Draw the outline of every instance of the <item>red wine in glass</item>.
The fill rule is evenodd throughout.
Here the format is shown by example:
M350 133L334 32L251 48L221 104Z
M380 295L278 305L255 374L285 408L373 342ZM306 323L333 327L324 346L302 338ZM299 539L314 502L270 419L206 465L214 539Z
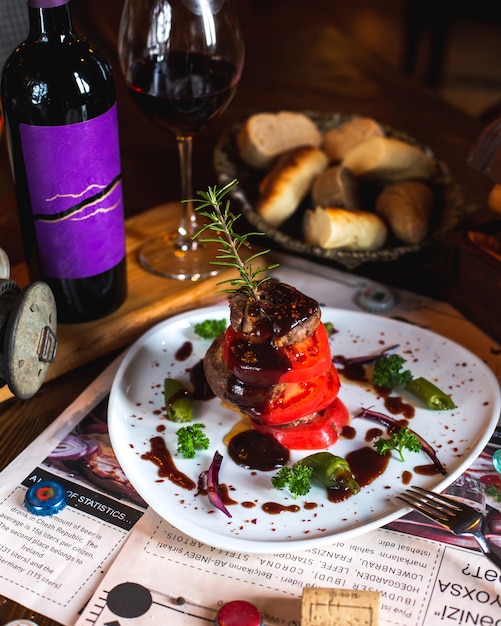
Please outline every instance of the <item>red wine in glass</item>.
M238 72L235 66L232 62L195 52L171 52L167 59L161 60L157 57L149 57L135 63L130 70L131 81L128 85L128 89L137 105L146 116L163 129L185 136L191 135L199 130L224 110L232 98L236 89Z
M182 213L176 232L157 237L144 243L139 250L139 259L145 269L161 276L192 281L217 274L221 267L215 260L219 252L217 245L199 241L194 237L199 229L197 216L192 205L192 139L198 130L224 111L234 95L242 71L244 58L244 45L234 0L125 0L119 32L119 57L126 85L141 111L158 126L176 135L180 161Z

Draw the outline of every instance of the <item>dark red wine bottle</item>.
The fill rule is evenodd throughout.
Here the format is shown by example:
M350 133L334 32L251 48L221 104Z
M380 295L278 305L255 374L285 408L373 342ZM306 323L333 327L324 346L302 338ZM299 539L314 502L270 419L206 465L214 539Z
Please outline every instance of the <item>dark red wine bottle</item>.
M18 209L26 260L32 280L44 280L53 290L57 305L58 321L65 323L82 322L101 318L115 310L125 301L127 291L124 216L115 90L110 65L89 42L73 31L68 0L28 0L29 36L8 58L2 76L1 91L6 133L15 183Z

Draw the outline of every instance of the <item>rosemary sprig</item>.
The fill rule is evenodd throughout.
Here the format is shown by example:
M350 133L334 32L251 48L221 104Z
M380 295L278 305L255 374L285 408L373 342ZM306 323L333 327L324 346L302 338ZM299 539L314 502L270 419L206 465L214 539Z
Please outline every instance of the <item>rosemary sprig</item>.
M218 286L226 284L231 287L221 290L222 293L229 293L239 289L256 300L259 300L259 287L270 278L264 274L278 266L278 264L271 264L265 267L254 267L253 262L258 258L269 253L269 249L259 251L243 259L241 254L242 248L252 249L248 239L252 236L264 236L262 232L250 232L243 234L235 232L234 225L240 215L235 216L230 210L230 201L224 199L238 183L236 179L221 188L215 187L209 187L207 192L197 191L199 197L193 200L195 210L209 220L194 236L204 243L215 243L219 245L218 252L212 264L236 268L240 276L219 282Z

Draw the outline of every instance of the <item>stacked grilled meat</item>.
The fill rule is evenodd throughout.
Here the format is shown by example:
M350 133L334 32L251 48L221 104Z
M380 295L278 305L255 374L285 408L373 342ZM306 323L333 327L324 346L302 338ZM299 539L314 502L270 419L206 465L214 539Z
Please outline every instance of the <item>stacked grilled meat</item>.
M340 430L350 420L345 407L337 397L340 386L339 376L332 362L328 335L322 320L318 302L286 284L270 280L261 285L256 296L239 291L230 296L230 327L214 341L203 360L207 381L215 395L251 418L253 428L272 436L283 445L291 449L322 449L330 446L337 440Z

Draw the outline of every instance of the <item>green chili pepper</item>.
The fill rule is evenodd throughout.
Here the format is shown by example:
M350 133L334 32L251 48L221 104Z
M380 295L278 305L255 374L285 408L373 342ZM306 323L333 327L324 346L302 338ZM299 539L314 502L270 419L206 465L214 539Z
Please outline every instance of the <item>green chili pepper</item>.
M360 486L353 476L349 464L344 458L334 455L327 451L322 451L308 456L297 462L296 465L305 465L313 469L312 477L320 481L328 488L334 488L338 489L345 488L350 490L354 495L360 491Z
M327 332L327 334L330 338L335 332L335 328L333 323L331 322L324 322L324 326Z
M193 418L193 397L189 390L181 383L175 379L169 378L164 379L164 400L168 419L175 422L190 422Z
M455 404L450 396L448 395L431 382L423 377L414 378L405 385L406 390L422 402L429 408L435 410L450 410L455 408Z

